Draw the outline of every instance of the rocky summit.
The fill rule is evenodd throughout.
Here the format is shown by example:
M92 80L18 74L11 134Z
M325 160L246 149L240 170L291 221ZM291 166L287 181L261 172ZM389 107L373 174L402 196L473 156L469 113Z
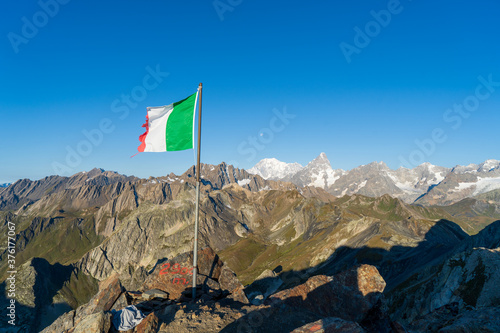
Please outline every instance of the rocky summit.
M98 169L67 177L53 176L34 181L23 179L0 189L1 259L0 263L1 303L10 302L11 271L7 236L11 226L15 226L16 330L25 332L183 332L500 332L498 276L500 253L500 197L494 181L499 170L496 162L447 170L427 164L412 169L389 170L383 163L375 163L349 171L333 170L324 153L306 166L280 164L275 161L259 165L268 168L278 165L277 178L270 170L250 173L226 164L202 165L198 270L193 300L193 239L195 200L194 166L183 174L143 179ZM411 182L412 196L397 191ZM13 326L2 320L0 330L12 331ZM424 189L433 186L432 198L422 194ZM451 195L456 188L465 189L464 195Z

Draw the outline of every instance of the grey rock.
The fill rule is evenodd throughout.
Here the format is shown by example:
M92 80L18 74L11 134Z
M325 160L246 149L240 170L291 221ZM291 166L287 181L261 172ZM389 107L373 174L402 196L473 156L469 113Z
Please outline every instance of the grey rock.
M41 333L60 333L70 329L74 327L74 323L75 311L73 310L71 311L66 313L62 315L48 327L41 331Z
M101 312L95 313L87 316L80 321L74 328L73 333L106 333L110 331L111 325L111 317L112 317L111 313L106 313L102 311Z

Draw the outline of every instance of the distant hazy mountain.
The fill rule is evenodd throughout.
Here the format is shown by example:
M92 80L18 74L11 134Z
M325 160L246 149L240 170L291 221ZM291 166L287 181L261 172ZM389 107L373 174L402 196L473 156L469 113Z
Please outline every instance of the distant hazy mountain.
M387 194L401 199L409 203L416 202L428 205L447 205L455 203L465 198L474 196L494 190L500 189L500 161L490 160L478 165L458 166L452 169L425 163L412 169L402 168L391 170L384 162L374 162L346 171L339 169L333 169L325 153L321 153L317 158L310 162L307 166L299 168L300 164L294 163L289 164L273 159L267 159L259 162L247 172L261 175L262 177L277 180L290 181L298 186L314 186L319 187L338 197L346 195L360 194L375 197Z
M417 203L431 205L448 205L459 201L465 198L472 197L500 189L500 161L496 160L488 160L478 165L474 164L466 166L458 166L452 169L446 176L443 181L431 189L423 196L417 200Z
M2 183L4 184L0 184L0 187L7 187L11 184L9 183Z
M336 196L350 195L358 193L369 196L379 196L386 194L396 197L410 203L414 201L419 197L427 192L429 188L441 182L451 169L435 166L429 163L425 163L413 169L400 168L396 170L391 170L384 162L373 162L369 164L361 166L346 172L328 191Z

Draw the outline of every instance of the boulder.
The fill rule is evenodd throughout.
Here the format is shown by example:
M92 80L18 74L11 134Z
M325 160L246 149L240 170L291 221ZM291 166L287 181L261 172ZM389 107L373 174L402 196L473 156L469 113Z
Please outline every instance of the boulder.
M111 309L112 310L117 310L117 311L130 305L128 300L127 299L126 292L123 292L116 301Z
M236 274L226 265L224 265L221 270L221 273L218 281L222 290L225 290L231 294L227 297L234 299L232 300L246 304L249 303L244 291L244 287L238 279Z
M133 332L136 333L144 333L157 332L160 326L160 323L158 318L155 313L150 313L147 317L142 320L141 323L134 328Z

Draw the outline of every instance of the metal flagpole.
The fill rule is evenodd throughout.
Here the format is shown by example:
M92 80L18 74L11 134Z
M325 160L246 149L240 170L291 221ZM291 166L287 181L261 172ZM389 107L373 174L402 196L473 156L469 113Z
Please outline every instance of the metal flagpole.
M199 216L199 208L200 186L200 175L201 171L200 166L200 160L201 138L201 123L202 101L202 83L200 83L198 88L199 92L199 96L198 123L198 145L197 154L196 177L196 197L195 220L194 247L193 252L193 274L192 297L194 302L196 298L197 274L198 269L197 262L198 238Z

